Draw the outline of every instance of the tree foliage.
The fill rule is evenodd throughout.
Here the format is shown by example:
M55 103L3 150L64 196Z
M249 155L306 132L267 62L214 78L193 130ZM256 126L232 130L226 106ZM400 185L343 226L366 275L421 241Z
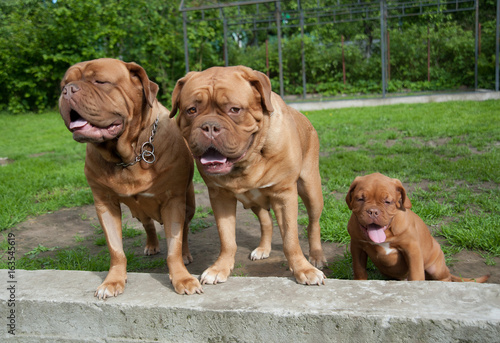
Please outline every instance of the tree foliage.
M103 57L108 57L137 62L145 68L150 78L160 85L160 100L169 106L171 92L176 81L185 74L182 15L178 10L179 1L148 0L1 0L0 6L0 108L12 112L39 111L56 106L60 90L59 83L67 68L77 62ZM418 16L391 20L387 23L390 34L390 73L389 91L435 90L474 86L474 12L466 11L455 14ZM374 19L354 22L322 25L306 25L303 39L308 93L320 93L327 96L342 93L375 93L381 91L380 23ZM274 89L278 89L279 80L278 43L275 29L255 31L249 23L230 27L228 46L229 65L243 64L267 73L265 40L268 40L268 53L269 73ZM190 70L200 70L216 65L224 65L223 23L219 20L197 22L188 26ZM285 94L302 94L302 41L300 28L286 26L286 11L297 9L297 1L282 1L283 32L282 36ZM481 1L480 19L482 23L481 52L479 59L479 87L493 89L495 58L495 0ZM431 82L427 81L427 42L431 49ZM342 48L340 37L344 37L343 53L346 71L346 84L343 83ZM303 8L317 6L318 0L301 0ZM243 7L226 10L228 15L252 10ZM188 12L189 19L200 19L200 13ZM321 5L337 4L338 0L321 0Z

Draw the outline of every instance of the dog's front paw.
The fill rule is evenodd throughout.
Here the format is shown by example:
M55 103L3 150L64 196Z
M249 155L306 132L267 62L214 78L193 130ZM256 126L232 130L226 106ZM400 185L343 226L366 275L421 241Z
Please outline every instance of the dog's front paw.
M226 282L230 274L231 270L231 268L220 268L215 265L211 267L204 271L200 278L201 285L202 284L214 284Z
M269 257L270 251L272 249L268 248L264 248L258 247L251 252L250 257L251 261L256 260L265 259Z
M327 265L327 261L324 255L322 250L314 250L309 252L309 262L315 267L319 269L323 268Z
M186 276L170 279L175 290L179 294L185 294L189 295L194 294L199 294L203 293L202 287L198 279L189 274L190 275Z
M100 300L104 300L108 297L113 297L123 293L124 292L125 284L126 280L111 281L107 281L105 280L97 289L94 295L96 297Z
M296 279L296 280L299 284L312 285L324 285L326 277L323 272L322 272L316 268L312 267L308 268L305 268L300 270L294 271L294 275Z

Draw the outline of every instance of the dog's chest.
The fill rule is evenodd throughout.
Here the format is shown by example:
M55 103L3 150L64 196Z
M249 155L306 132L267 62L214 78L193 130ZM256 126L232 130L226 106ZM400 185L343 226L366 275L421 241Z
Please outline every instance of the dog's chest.
M270 208L270 201L268 196L258 189L253 189L243 193L234 194L235 196L243 205L245 209L247 209L256 206L256 205L262 208L269 210Z
M376 243L371 242L371 243L375 248L378 254L381 255L386 255L384 256L390 255L396 253L398 253L398 250L390 247L390 242Z

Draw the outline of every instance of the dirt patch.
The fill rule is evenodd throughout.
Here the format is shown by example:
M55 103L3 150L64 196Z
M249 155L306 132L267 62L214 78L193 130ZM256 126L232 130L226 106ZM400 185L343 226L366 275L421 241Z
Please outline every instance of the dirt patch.
M12 229L16 236L17 253L19 257L41 245L48 248L74 248L80 246L87 246L92 255L108 249L104 246L96 246L96 240L103 237L97 232L100 228L93 205L76 208L69 208L29 219ZM269 276L292 277L283 250L282 240L276 224L274 230L272 250L269 258L252 262L249 258L251 251L258 245L260 237L260 230L257 218L250 212L238 205L237 214L236 236L238 247L233 274L239 276L267 277ZM204 220L208 227L200 229L189 236L189 245L194 261L187 268L192 274L199 275L214 262L218 255L220 246L218 233L213 215L208 215ZM455 275L467 277L476 277L486 274L491 274L490 283L500 283L500 258L493 258L494 266L487 265L484 258L475 252L463 251L454 256L454 262L450 269ZM143 232L140 236L124 239L125 250L132 251L138 256L142 255L146 236ZM327 260L331 262L342 257L345 251L345 246L333 243L323 242L323 246ZM198 207L211 208L205 186L196 184L196 201ZM143 231L141 224L131 216L130 211L123 206L123 223L128 227ZM162 227L156 223L157 233L162 237L160 241L161 253L153 256L144 257L150 259L166 259L166 242ZM308 251L308 243L303 230L299 230L301 248L307 257ZM166 273L168 269L164 266L160 268L147 270L147 272ZM327 276L334 278L329 269L323 270ZM44 252L40 256L55 254L53 252Z

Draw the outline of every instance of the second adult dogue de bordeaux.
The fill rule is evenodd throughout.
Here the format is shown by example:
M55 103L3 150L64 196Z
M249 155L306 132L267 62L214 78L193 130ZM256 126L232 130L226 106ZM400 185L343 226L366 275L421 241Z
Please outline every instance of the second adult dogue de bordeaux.
M251 254L252 259L268 258L271 248L272 220L269 210L273 209L282 235L284 252L297 282L303 284L323 284L325 279L323 272L319 270L326 262L321 245L319 220L323 207L323 201L319 168L319 143L316 131L304 115L285 104L279 96L272 92L269 78L263 73L241 66L231 67L214 67L201 72L191 72L178 81L172 95L172 116L179 112L177 119L179 127L191 150L201 175L208 187L209 195L221 241L221 250L216 262L201 275L201 284L213 284L226 281L233 267L236 249L235 230L235 219L237 200L258 215L262 233L260 244ZM298 194L302 198L309 214L308 232L310 249L308 262L299 245L297 220L298 212Z
M452 275L445 263L444 255L438 242L432 237L428 228L421 218L411 210L412 205L400 180L394 179L378 173L357 177L351 185L346 197L347 204L352 213L348 225L348 231L351 237L350 247L353 261L354 280L367 280L366 264L368 256L382 273L394 279L414 281L420 280L463 281L485 282L489 279L488 275L473 279L463 278Z
M94 294L101 299L123 293L127 277L126 270L127 263L122 243L121 202L129 207L133 216L140 220L148 234L144 253L148 255L159 253L159 244L153 220L163 224L168 246L167 264L170 278L176 292L183 294L202 293L201 282L187 271L185 264L192 260L187 244L188 226L195 209L192 179L194 168L192 157L174 120L169 118L169 111L156 100L158 86L149 79L144 69L135 63L127 63L112 59L99 59L76 64L68 69L61 83L62 92L59 101L61 116L76 141L86 143L85 174L93 194L97 214L106 237L111 259L110 272Z

